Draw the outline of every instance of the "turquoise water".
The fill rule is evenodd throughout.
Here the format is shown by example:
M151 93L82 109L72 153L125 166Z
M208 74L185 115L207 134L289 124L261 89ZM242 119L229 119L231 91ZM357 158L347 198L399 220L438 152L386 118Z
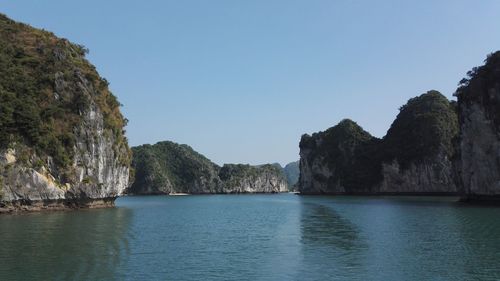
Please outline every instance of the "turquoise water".
M466 206L455 203L451 199L420 197L313 197L283 194L279 195L239 195L128 197L117 200L117 208L109 209L0 216L0 280L294 280L500 280L500 208Z

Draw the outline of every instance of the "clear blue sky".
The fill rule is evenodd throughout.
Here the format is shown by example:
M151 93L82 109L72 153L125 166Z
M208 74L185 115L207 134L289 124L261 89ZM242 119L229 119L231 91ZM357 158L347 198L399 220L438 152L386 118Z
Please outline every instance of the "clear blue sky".
M344 118L352 118L375 136L383 136L398 112L398 108L410 98L431 89L436 89L451 98L458 82L471 67L481 64L488 53L500 49L500 0L443 1L390 1L244 0L111 1L25 0L21 1L0 1L0 11L17 20L52 31L57 35L90 48L89 59L110 83L113 92L123 105L122 111L129 120L127 135L132 145L168 140L188 144L217 163L252 163L279 162L283 164L298 159L298 143L301 135L327 129Z

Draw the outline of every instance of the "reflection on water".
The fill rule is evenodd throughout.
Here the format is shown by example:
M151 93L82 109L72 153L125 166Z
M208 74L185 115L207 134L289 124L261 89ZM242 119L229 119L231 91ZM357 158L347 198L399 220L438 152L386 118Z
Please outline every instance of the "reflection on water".
M316 244L322 247L328 247L333 251L341 251L348 252L354 250L359 249L362 244L360 240L359 233L355 226L348 220L344 218L332 209L320 204L306 204L303 208L301 220L301 230L303 243L307 243Z
M356 225L346 218L340 215L334 208L318 203L313 203L306 199L301 199L302 203L300 224L301 234L302 253L303 257L302 264L303 268L296 280L309 279L320 280L326 278L334 278L338 279L343 277L347 278L354 271L359 272L361 268L363 260L362 256L367 247L367 244L360 235L360 231Z
M458 209L454 214L457 232L454 234L460 246L458 255L462 258L462 263L461 270L464 276L469 280L500 280L500 208L476 207L466 207Z
M251 281L258 280L452 280L500 280L500 208L468 207L443 198L415 197L307 197L284 194L280 195L189 196L179 197L131 197L118 199L116 209L0 216L0 281L17 280L225 280Z
M500 280L500 208L473 207L459 204L446 198L414 197L396 197L384 198L362 197L304 197L302 201L301 221L302 243L302 269L296 280Z
M128 241L126 234L131 214L131 210L121 209L90 210L82 211L0 216L0 236L1 240L0 255L0 280L111 280L119 278L117 270L123 258L127 256Z

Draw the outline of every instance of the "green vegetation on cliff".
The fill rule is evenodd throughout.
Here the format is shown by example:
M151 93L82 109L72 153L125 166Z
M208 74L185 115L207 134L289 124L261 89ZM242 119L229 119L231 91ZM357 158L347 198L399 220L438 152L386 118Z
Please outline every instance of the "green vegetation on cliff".
M405 105L400 108L400 112L388 131L384 139L384 156L385 160L396 159L403 168L407 167L412 163L422 161L443 151L451 158L455 152L452 141L458 136L458 120L455 103L448 100L447 98L437 91L432 90L420 96L410 99Z
M497 129L500 130L500 101L497 96L490 90L495 89L500 92L500 51L497 51L489 55L488 55L483 66L475 67L467 73L467 78L462 79L455 94L461 103L468 107L475 103L479 104L484 109L488 119L493 121Z
M135 170L135 180L130 189L130 193L160 193L183 192L196 192L196 187L202 185L215 193L218 184L218 180L217 176L219 167L204 156L195 151L187 145L174 143L169 141L164 141L151 145L147 144L132 148L133 154L133 158L132 165Z
M500 196L500 50L487 56L484 66L474 67L460 83L455 95L457 96L459 121L460 125L460 137L458 141L460 150L456 163L456 171L463 193L465 200L497 200Z
M220 170L219 175L220 179L224 182L226 186L231 187L239 184L242 179L255 179L265 173L276 175L282 180L286 180L283 173L281 168L273 164L266 164L257 166L253 166L246 164L224 164Z
M315 157L317 155L324 156L325 164L329 165L351 159L352 154L354 151L352 148L360 144L367 142L373 138L369 133L365 131L355 122L348 119L344 119L334 127L330 128L323 132L313 134L312 136L304 135L301 140L300 145L301 150L309 148L314 149L311 153L311 157ZM317 137L322 138L319 142Z
M251 192L277 192L275 183L269 183L275 179L280 184L287 185L281 167L270 164L255 166L240 164L225 164L220 167L187 145L164 141L151 145L147 144L132 148L133 152L133 158L132 165L135 170L135 181L129 189L130 194L157 194L180 193L228 193Z
M312 166L303 168L305 172L309 167L312 174L302 175L300 177L313 177L309 179L301 179L300 184L317 185L322 185L321 192L374 192L373 188L383 180L382 169L383 163L392 163L395 159L402 169L406 169L412 164L419 163L428 159L433 159L440 153L445 153L450 160L456 152L453 143L458 133L458 123L455 103L451 102L437 91L430 91L422 95L409 100L407 104L400 108L400 112L383 139L379 139L372 136L353 121L347 119L342 121L337 125L323 132L302 136L300 144L302 163ZM313 186L300 186L301 189L316 188Z
M321 165L325 165L331 171L333 171L333 175L328 177L320 172L314 175L316 181L322 182L328 186L341 186L348 190L355 190L367 188L373 182L378 180L379 176L379 162L371 160L378 153L375 147L380 141L364 130L355 122L348 119L344 119L337 125L323 132L313 134L312 136L304 135L300 142L300 151L307 150L307 158L311 160L319 157Z
M74 154L75 136L75 128L82 123L82 112L88 110L92 102L103 113L106 132L114 135L116 151L129 151L123 128L127 124L119 110L120 104L108 88L108 82L99 76L94 66L85 59L85 54L89 51L82 46L70 43L69 40L57 38L53 33L33 28L28 25L17 23L0 14L0 150L19 143L28 148L27 155L48 156L52 158L57 169L65 171L72 162ZM130 163L130 153L119 153L124 165ZM83 87L78 87L79 83L87 84ZM82 91L85 87L94 91Z

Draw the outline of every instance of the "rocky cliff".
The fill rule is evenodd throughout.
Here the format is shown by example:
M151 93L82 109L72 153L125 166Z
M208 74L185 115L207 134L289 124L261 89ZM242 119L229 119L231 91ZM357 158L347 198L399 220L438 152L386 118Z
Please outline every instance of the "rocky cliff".
M201 194L234 193L270 193L287 191L287 184L281 169L269 164L257 166L234 164L226 164L220 167L188 146L165 141L150 145L144 145L132 148L134 154L132 165L135 170L135 180L128 192L132 194L165 194L178 193Z
M464 196L466 200L500 199L500 51L488 56L485 65L475 68L468 72L468 78L462 80L456 94L458 102L458 108L460 124L460 156L457 162L457 172Z
M407 104L400 108L400 112L383 139L383 147L382 180L377 192L396 193L436 193L451 194L459 192L454 180L454 173L452 159L456 152L452 142L458 136L458 120L455 103L451 102L437 91L430 91L425 94L409 100Z
M164 141L151 145L148 144L132 148L133 154L133 160L132 165L135 170L135 179L128 192L132 194L158 194L181 193L190 193L194 194L205 193L221 193L221 182L218 175L219 167L204 156L198 153L188 146L168 141Z
M457 118L454 105L438 92L431 91L409 101L401 110L384 139L375 138L351 120L344 120L337 125L323 132L302 136L300 144L300 168L299 191L304 194L368 194L391 193L415 193L419 194L434 193L456 193L457 189L453 179L452 158L455 152L452 142L458 131Z
M303 194L333 194L359 192L371 192L373 178L372 180L373 168L367 169L356 168L363 164L365 151L378 142L378 140L362 129L358 124L351 120L345 119L335 126L323 132L315 133L311 136L307 135L303 135L300 142L300 166L299 191Z
M130 153L123 129L126 122L119 110L119 103L109 90L107 81L99 76L93 66L85 59L86 49L82 46L73 44L64 39L58 38L51 33L33 28L13 21L0 14L0 211L10 211L22 209L32 210L56 208L110 206L128 185L129 173Z
M254 166L239 164L224 164L219 173L220 178L223 183L222 193L271 193L288 192L288 185L286 179L283 174L281 168L275 166L270 164Z
M296 162L291 162L287 164L283 167L283 171L285 175L290 189L296 188L297 183L298 183L300 172L299 165L299 161L294 161Z

